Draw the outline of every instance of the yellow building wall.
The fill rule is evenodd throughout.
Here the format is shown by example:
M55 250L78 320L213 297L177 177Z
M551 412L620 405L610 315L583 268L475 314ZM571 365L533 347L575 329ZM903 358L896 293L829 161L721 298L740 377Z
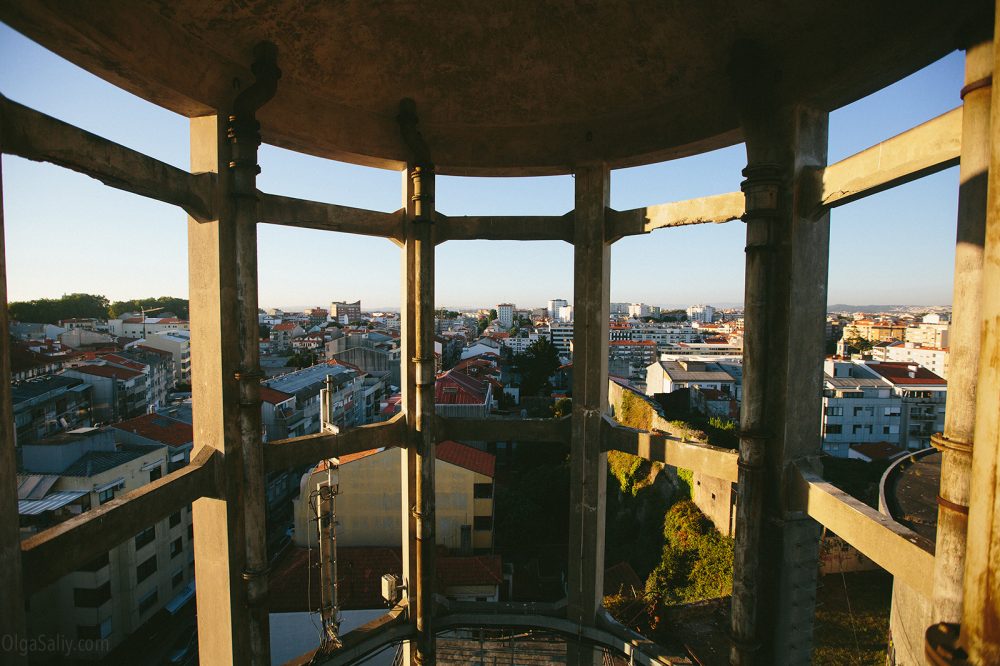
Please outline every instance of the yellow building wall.
M339 493L336 500L338 546L375 546L400 547L402 542L402 526L399 508L401 503L401 465L399 451L391 449L341 465L339 469ZM492 499L474 499L474 483L493 483L491 478L439 460L436 466L436 532L438 544L457 551L461 546L461 525L474 525L474 516L492 516ZM309 473L309 479L301 485L300 496L294 501L295 525L294 544L301 546L316 546L316 529L308 504L308 493L326 482L326 471ZM492 548L492 530L485 532L473 531L473 548Z

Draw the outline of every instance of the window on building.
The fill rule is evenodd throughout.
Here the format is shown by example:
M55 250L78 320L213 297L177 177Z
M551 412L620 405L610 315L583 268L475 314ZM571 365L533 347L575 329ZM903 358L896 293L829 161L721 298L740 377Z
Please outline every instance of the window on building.
M492 530L493 524L492 516L475 516L473 526L475 531L488 531Z
M841 424L827 424L826 429L826 434L842 434L842 428L843 428Z
M157 563L155 554L138 565L136 569L136 575L137 583L141 582L157 571Z
M194 539L193 534L193 524L189 524L188 527L188 538L191 543Z
M843 416L843 406L828 406L826 409L826 416Z
M97 608L111 599L111 587L110 582L106 582L97 588L74 588L74 605L78 608Z
M884 416L900 416L900 407L888 407L884 408Z
M493 483L474 483L474 498L493 498Z
M171 584L172 588L176 588L183 583L184 579L183 567L174 572L171 579Z
M170 545L170 557L173 558L180 554L183 550L183 545L182 538L178 537L178 538L172 541Z
M157 466L149 471L149 481L150 483L159 479L162 477L162 470L161 466Z
M146 528L135 537L135 550L137 551L155 540L155 525Z
M171 528L175 527L181 523L181 511L177 511L169 516L169 527Z
M115 488L109 488L99 492L98 498L101 505L113 499L114 498Z
M83 640L100 640L108 638L111 634L111 618L109 618L96 625L77 625L77 638Z
M153 588L151 591L138 600L138 609L140 616L144 614L154 607L158 600L158 592L157 588Z

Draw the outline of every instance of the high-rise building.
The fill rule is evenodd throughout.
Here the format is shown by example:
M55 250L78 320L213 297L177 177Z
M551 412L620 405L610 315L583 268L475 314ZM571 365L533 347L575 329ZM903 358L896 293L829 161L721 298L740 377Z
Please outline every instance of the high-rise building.
M508 303L505 303L496 305L498 323L503 327L507 328L511 327L513 323L515 305Z
M341 321L342 317L346 316L349 322L359 320L361 313L361 301L359 300L352 303L344 302L331 302L329 310L330 317L336 321Z
M550 321L556 321L559 316L559 312L560 308L567 306L568 302L564 299L552 299L548 301L547 306L548 314Z
M715 308L709 305L694 305L687 308L687 316L690 321L696 321L704 323L711 323L713 320L715 312Z

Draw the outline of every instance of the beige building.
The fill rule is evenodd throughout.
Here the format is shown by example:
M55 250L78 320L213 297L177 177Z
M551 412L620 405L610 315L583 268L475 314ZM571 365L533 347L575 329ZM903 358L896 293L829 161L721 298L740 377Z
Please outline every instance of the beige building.
M400 546L402 537L401 507L401 471L400 452L396 449L374 449L333 459L337 468L331 471L333 483L339 485L336 505L338 546ZM493 480L495 459L493 455L454 441L445 441L437 444L436 487L436 532L438 544L458 553L491 552L493 544ZM327 483L327 466L325 460L302 477L300 496L294 502L295 531L294 543L301 546L316 545L316 531L309 505L310 493Z
M950 322L942 321L939 315L926 315L921 322L905 329L905 342L930 347L945 348L949 346L949 334Z
M149 335L145 338L144 346L168 352L173 356L176 383L190 384L191 374L191 355L190 332L186 330L171 330Z
M100 659L166 605L175 610L194 595L190 505L148 527L116 547L32 595L27 612L28 632L31 637L64 636L72 652L64 656L85 659ZM18 507L22 538L97 507L160 478L167 473L168 447L118 443L112 429L83 428L22 446L25 474L18 476Z
M871 351L873 359L883 361L908 362L916 363L926 368L943 379L948 379L949 349L927 346L922 346L909 342L881 346L873 347Z

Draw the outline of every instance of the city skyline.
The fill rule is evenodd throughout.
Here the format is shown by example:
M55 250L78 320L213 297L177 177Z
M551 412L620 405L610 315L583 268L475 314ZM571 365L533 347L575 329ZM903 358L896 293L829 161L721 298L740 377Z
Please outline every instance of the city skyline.
M96 181L54 166L4 155L3 166L9 300L28 300L74 292L101 293L113 301L167 295L187 297L187 238L184 213L174 207L105 187ZM958 172L953 168L832 211L829 298L830 303L951 303ZM7 97L183 168L188 168L187 120L119 90L46 51L4 26L0 26L0 91ZM316 231L259 225L260 305L279 308L281 303L324 303L345 298L388 309L400 305L399 250L390 241ZM743 296L744 226L734 222L660 230L650 235L623 239L612 247L612 300L653 303L740 303ZM467 241L445 243L437 248L437 304L511 301L542 304L555 293L572 300L572 246L561 242ZM829 161L834 162L958 105L963 58L956 52L893 86L831 114ZM401 174L323 160L265 145L261 148L259 186L263 191L385 211L400 208ZM611 206L620 210L738 190L746 157L741 144L682 160L611 171ZM562 215L573 207L572 176L488 179L440 176L436 203L443 214ZM65 106L68 97L80 102Z

